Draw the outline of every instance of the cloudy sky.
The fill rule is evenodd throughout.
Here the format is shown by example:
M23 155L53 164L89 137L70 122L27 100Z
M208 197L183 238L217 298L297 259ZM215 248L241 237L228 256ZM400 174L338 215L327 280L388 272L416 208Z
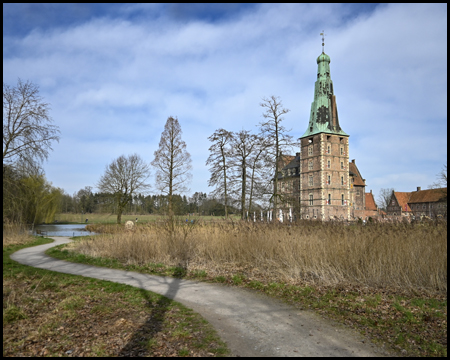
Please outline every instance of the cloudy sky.
M441 4L316 4L196 5L116 4L112 5L62 4L3 4L3 81L14 86L19 78L38 84L43 98L52 105L51 115L62 135L44 166L47 179L70 194L86 186L95 186L108 164L120 155L138 153L145 161L152 161L168 116L178 117L193 165L193 177L188 195L198 191L210 193L208 186L209 172L205 165L210 144L207 138L217 129L258 131L257 125L262 120L260 103L263 97L278 96L290 111L285 117L284 124L296 139L303 134L308 124L317 68L316 59L322 50L320 32L325 29L325 51L331 58L331 71L341 127L350 137L350 159L354 159L367 185L377 196L381 188L392 187L399 191L414 191L418 185L425 188L436 180L436 175L447 160L447 4Z

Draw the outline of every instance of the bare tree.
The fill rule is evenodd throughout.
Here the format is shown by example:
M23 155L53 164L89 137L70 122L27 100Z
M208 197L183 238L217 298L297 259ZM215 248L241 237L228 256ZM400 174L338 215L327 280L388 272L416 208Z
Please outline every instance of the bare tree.
M131 200L134 193L138 191L142 192L148 189L151 186L146 181L150 175L150 166L144 162L139 155L134 154L127 157L123 155L118 158L106 167L105 172L100 179L97 185L100 191L110 194L110 196L114 198L117 211L117 223L120 224L122 214L127 205Z
M190 171L192 168L190 155L186 150L186 144L181 138L182 131L177 118L170 116L167 120L160 141L158 150L153 153L155 157L151 164L156 168L156 186L160 191L168 196L168 212L170 224L173 230L174 203L173 198L173 194L177 192L180 193L188 191L186 184L192 177Z
M230 162L230 167L232 171L231 178L231 183L236 193L236 197L240 198L241 219L245 218L247 208L246 205L246 201L249 190L246 186L250 185L250 190L252 190L253 185L251 180L253 175L251 167L253 161L252 157L255 156L261 142L261 140L256 134L250 134L250 131L242 130L233 135L231 143ZM250 180L248 177L248 172L250 169Z
M38 163L48 158L49 151L52 150L51 145L52 141L59 141L59 130L57 126L51 125L52 120L49 114L50 108L49 104L44 102L41 96L39 96L39 88L30 81L24 82L18 79L17 87L11 87L3 82L3 164L11 166L20 162L22 166L35 168Z
M379 194L377 198L377 204L379 208L385 211L390 203L391 198L394 191L394 188L381 188Z
M208 186L215 186L214 195L220 197L224 196L225 218L228 218L228 211L227 207L228 203L228 194L227 183L229 175L228 173L229 165L229 156L230 150L229 145L232 138L232 133L221 128L215 131L208 139L213 143L209 148L210 154L206 162L206 165L210 165L209 171L211 172L211 176L208 182Z
M249 205L248 207L249 211L253 211L254 199L263 200L263 198L267 193L267 185L271 183L271 178L270 174L267 170L267 148L269 144L266 139L259 136L257 138L256 147L253 152L248 161L250 170L249 187Z
M281 169L279 169L281 162L281 153L289 149L298 144L292 140L292 136L286 134L292 130L287 130L281 123L283 119L283 115L289 112L290 110L283 107L281 100L273 95L269 98L262 98L263 102L259 104L264 110L263 116L265 120L259 123L262 136L270 143L267 149L268 155L270 159L272 173L274 174L273 183L273 187L271 199L273 203L273 208L275 215L277 212L277 208L278 200L281 195L278 188L278 174Z
M429 188L433 189L438 188L447 188L447 164L446 162L443 166L443 167L440 172L436 175L436 180L433 184L429 185Z

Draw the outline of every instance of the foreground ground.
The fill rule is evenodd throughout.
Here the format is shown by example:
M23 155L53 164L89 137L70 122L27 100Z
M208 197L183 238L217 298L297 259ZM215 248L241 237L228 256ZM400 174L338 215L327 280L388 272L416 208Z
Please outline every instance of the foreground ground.
M414 290L403 291L402 289L385 286L377 288L342 283L338 286L321 286L310 284L289 284L267 276L258 276L252 269L228 267L223 262L220 267L221 272L217 274L217 269L188 267L183 269L158 263L145 262L141 265L130 262L125 258L108 257L104 258L87 256L63 249L55 248L50 250L52 256L67 259L71 261L118 269L130 270L150 274L166 275L211 282L219 282L233 286L251 288L288 302L299 310L312 309L325 317L335 319L340 323L356 329L365 336L364 342L373 341L380 344L385 344L387 348L394 350L400 355L431 356L446 356L447 348L447 294ZM424 240L429 232L432 239L437 239L437 234L432 227L429 231L414 231L419 242ZM128 250L133 243L126 242L127 238L122 236L112 243L109 238L105 239L108 244L114 245L114 249L121 243L128 245L124 248ZM223 318L212 323L216 328L225 322ZM397 239L410 245L411 237ZM446 286L446 274L441 283ZM425 258L423 251L415 252ZM101 240L96 238L92 240L96 244ZM404 248L412 252L413 248L408 246ZM372 245L370 254L374 254L375 250ZM445 252L445 270L446 268L446 250ZM416 263L414 270L419 268Z
M9 258L10 254L24 247L53 241L49 239L40 239L28 244L3 247L3 356L203 356L227 355L226 345L220 340L215 331L202 317L180 304L157 294L130 286L39 269L19 264Z
M45 255L44 251L55 244L49 244L37 247L24 249L15 253L11 257L21 263L57 271L120 282L156 292L184 303L203 315L217 329L219 334L228 344L233 355L240 356L378 356L387 353L385 349L366 342L359 334L327 321L310 311L298 309L252 291L219 285L174 278L155 276L133 272L72 263L51 258ZM66 243L70 240L62 237L57 239L56 243ZM137 337L143 335L138 332Z

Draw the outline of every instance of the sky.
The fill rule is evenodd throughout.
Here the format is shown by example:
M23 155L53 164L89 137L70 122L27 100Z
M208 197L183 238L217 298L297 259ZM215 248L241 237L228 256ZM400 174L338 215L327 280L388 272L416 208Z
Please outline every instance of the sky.
M60 138L43 167L48 181L71 195L86 186L96 186L107 165L120 156L138 153L148 164L153 160L167 117L178 117L193 167L189 194L213 191L208 185L210 173L205 163L209 155L209 136L219 128L237 132L244 129L257 133L264 109L259 105L264 97L279 96L284 107L291 111L284 116L283 124L294 138L299 138L307 129L317 70L316 60L322 50L320 32L325 31L325 51L331 58L330 67L341 127L349 136L349 154L366 180L366 191L378 195L381 188L393 188L398 191L414 191L418 185L424 189L433 183L447 160L447 4L3 4L3 82L15 87L18 78L31 81L39 86L40 94L51 106L50 116L61 131ZM157 193L152 172L153 193Z

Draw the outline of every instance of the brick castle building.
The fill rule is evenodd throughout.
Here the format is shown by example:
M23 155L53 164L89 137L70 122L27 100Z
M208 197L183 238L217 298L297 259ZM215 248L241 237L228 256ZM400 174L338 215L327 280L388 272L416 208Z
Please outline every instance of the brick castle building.
M317 59L318 68L314 91L314 100L311 106L309 123L305 132L300 138L300 152L293 156L282 155L282 170L278 173L279 187L282 198L281 210L285 218L289 217L306 219L331 220L335 219L348 220L379 215L372 193L365 193L366 183L358 169L355 160L349 161L349 135L343 131L340 125L333 85L330 75L330 57L323 52Z

